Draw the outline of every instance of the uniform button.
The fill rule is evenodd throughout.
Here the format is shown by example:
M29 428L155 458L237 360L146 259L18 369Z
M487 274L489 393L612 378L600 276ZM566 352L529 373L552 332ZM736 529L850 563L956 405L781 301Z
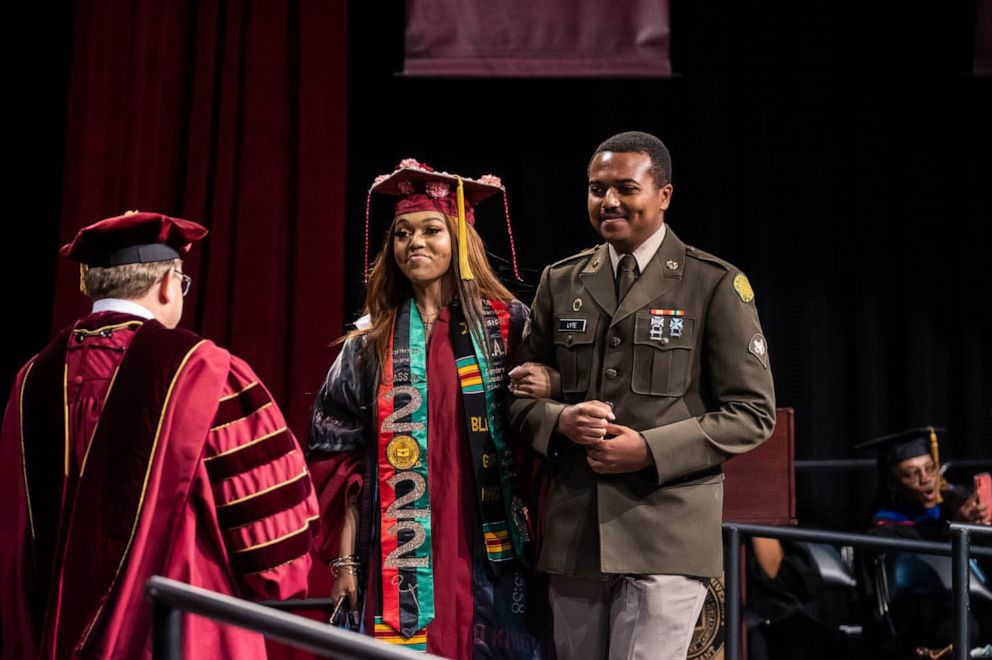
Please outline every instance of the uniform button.
M566 345L571 345L573 342L573 335L567 335L565 341Z
M77 343L82 343L84 340L84 336L81 334L77 334L75 335Z
M667 345L669 342L669 338L667 337L663 337L658 341L663 345Z
M613 368L608 368L605 373L607 378L610 379L614 379L617 377L618 373L617 369Z
M622 340L619 336L613 336L610 340L610 346L615 348L621 344Z
M84 379L81 375L78 375L73 378L73 382L76 384L80 384L83 383Z

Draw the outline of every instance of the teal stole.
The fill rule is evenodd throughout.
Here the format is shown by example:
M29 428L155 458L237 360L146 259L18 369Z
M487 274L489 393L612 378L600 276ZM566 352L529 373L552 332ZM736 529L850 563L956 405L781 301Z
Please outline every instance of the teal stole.
M374 638L416 650L426 650L426 627L434 617L434 584L431 551L431 523L428 466L428 417L427 348L423 321L411 299L398 310L389 351L381 370L377 404L378 438L377 451L380 524L382 615L375 617ZM481 524L480 535L491 565L528 554L529 538L526 507L515 493L515 458L505 441L501 399L507 389L505 360L510 318L503 301L484 302L485 328L471 333L457 301L451 302L451 340L457 366L473 462Z

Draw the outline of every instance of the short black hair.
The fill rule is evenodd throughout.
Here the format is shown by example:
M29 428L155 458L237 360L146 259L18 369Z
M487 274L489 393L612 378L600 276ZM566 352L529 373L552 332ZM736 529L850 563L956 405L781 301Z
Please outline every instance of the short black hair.
M590 160L589 166L597 154L604 152L612 152L627 153L634 152L648 155L652 164L651 171L656 187L660 188L671 182L672 174L672 165L670 153L664 143L657 137L648 133L637 131L627 131L610 137L599 145Z

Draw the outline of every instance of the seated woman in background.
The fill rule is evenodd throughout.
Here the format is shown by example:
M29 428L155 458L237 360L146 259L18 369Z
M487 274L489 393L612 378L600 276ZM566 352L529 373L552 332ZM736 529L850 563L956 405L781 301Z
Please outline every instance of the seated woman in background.
M946 522L957 521L987 525L992 523L989 504L980 500L977 493L966 487L946 483L940 473L936 432L931 426L893 434L864 443L856 447L877 449L878 491L868 534L912 540L946 542L949 538ZM888 563L899 560L901 568L883 580L879 579L886 570L885 556L871 556L868 585L875 584L885 604L884 612L876 612L874 621L868 620L866 636L870 644L892 656L914 657L917 648L943 650L950 644L952 635L952 615L950 594L935 593L929 598L924 594L942 580L933 577L943 571L949 575L950 559L945 557L926 557L898 552ZM992 612L973 598L972 642L976 644L992 642ZM972 580L987 584L982 571L973 560Z
M473 205L503 189L496 177L476 181L441 173L408 158L391 174L378 177L370 192L397 196L392 224L369 277L363 317L348 335L319 392L313 410L308 456L321 507L323 534L318 551L333 566L332 597L346 599L365 633L381 640L451 658L538 658L544 623L530 608L543 609L544 595L529 587L530 520L516 487L516 459L505 435L502 410L507 380L505 365L518 341L527 312L494 275L473 220Z
M930 426L903 432L864 443L857 448L875 447L879 450L878 461L879 484L875 510L871 522L872 526L886 528L895 535L926 540L940 540L946 537L944 525L949 519L977 524L992 524L992 513L988 503L978 501L977 494L964 487L948 484L941 477L936 457L936 432Z

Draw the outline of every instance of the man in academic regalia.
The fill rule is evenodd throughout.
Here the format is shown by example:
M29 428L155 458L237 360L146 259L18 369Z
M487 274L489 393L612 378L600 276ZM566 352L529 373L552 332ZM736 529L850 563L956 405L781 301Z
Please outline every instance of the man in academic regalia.
M132 212L84 227L61 254L81 264L82 290L94 301L92 312L64 330L18 372L4 416L0 446L0 620L3 658L136 658L150 655L150 609L144 595L145 580L155 574L246 599L276 599L304 595L310 563L311 525L318 513L301 450L266 388L245 362L191 332L177 329L190 279L183 273L181 256L208 232L197 223L153 213ZM187 616L183 633L187 658L265 658L264 640L257 634Z

